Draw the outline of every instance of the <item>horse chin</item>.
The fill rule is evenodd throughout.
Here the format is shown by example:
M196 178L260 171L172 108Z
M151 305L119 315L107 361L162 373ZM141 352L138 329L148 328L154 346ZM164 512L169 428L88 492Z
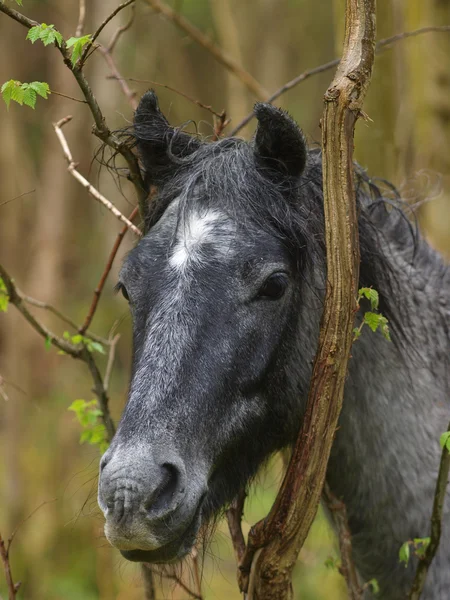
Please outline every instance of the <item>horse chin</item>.
M120 550L123 557L128 560L134 562L142 562L156 564L167 564L179 562L190 552L194 545L202 522L201 502L195 515L189 526L178 536L172 541L153 550L143 550L139 549L131 550Z

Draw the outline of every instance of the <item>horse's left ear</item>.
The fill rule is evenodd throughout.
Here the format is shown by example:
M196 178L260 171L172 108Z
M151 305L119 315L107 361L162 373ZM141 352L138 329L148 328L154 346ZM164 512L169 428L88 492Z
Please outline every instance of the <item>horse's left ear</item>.
M150 90L143 95L136 110L134 117L134 133L139 154L145 173L145 177L148 183L158 185L171 175L173 170L177 168L177 159L182 159L196 150L200 145L200 141L191 135L171 126L159 108L158 100L154 91Z
M254 110L258 123L255 139L255 153L259 163L282 175L293 177L299 177L305 168L307 156L307 148L305 139L301 130L292 118L283 110L266 103L256 103Z

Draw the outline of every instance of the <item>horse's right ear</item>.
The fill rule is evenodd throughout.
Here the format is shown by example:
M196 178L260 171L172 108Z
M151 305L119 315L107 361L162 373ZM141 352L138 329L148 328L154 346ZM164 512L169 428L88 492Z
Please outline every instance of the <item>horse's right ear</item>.
M195 151L200 145L200 141L194 137L178 129L171 127L167 120L160 110L157 97L154 91L150 90L145 93L141 99L134 115L134 134L140 159L144 169L146 183L154 185L158 185L164 181L176 167L176 158L183 158Z

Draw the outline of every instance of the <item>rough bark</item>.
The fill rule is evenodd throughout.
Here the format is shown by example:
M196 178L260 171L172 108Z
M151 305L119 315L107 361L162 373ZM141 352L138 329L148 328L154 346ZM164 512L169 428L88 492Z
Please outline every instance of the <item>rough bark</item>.
M255 525L250 532L247 550L241 563L241 585L250 600L285 600L293 598L291 579L293 567L316 513L325 477L327 464L342 404L344 387L351 345L359 272L359 249L353 167L353 141L354 129L370 79L373 65L375 41L375 0L347 0L345 34L343 56L334 79L325 96L325 105L322 122L324 204L327 257L327 286L318 349L314 364L305 417L290 464L279 494L267 518Z

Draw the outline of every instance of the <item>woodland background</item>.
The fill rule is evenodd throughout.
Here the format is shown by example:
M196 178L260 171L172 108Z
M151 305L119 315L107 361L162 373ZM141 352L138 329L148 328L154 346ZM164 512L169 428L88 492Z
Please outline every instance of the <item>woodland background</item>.
M0 397L0 529L5 538L39 504L52 499L20 527L10 553L15 579L23 581L20 597L32 600L137 600L143 597L138 566L125 562L103 537L102 519L96 504L98 449L79 444L80 429L68 407L76 398L92 399L91 383L85 366L45 348L43 342L12 306L6 314L0 313L0 371L9 400ZM81 324L120 224L94 201L69 175L51 123L71 113L73 120L64 130L80 171L127 215L135 198L126 182L120 191L107 172L92 161L99 141L90 134L92 119L85 105L53 94L47 102L39 98L35 112L27 107L0 105L0 257L25 293L57 306ZM377 55L373 79L364 108L371 121L357 123L356 158L372 174L393 182L411 203L432 197L416 211L419 222L433 246L450 256L450 33L430 33L401 42ZM340 56L344 0L172 0L171 4L247 68L270 93L304 70ZM206 51L144 3L137 2L135 21L119 42L114 54L122 76L165 83L220 111L225 108L235 126L251 109L255 98ZM25 30L0 14L0 83L9 79L49 81L51 89L80 99L80 92L56 50L25 41ZM301 600L344 599L341 577L330 564L338 557L337 547L323 518L319 516L299 559L293 580ZM91 329L105 337L117 319L120 336L110 390L112 414L117 421L126 397L130 359L130 321L125 301L112 293L121 257L135 241L127 234ZM450 0L379 0L378 39L429 25L450 24ZM218 531L205 558L203 590L207 600L238 598L233 555L225 524ZM319 124L323 94L331 80L333 70L311 78L279 98L276 104L288 109L312 142L320 140ZM99 51L88 62L86 73L111 128L129 124L133 113L117 82L107 78L108 68ZM66 39L76 33L79 0L24 0L23 13L41 22L54 23ZM161 106L173 125L193 119L205 135L212 135L211 115L171 90L157 88ZM250 524L268 511L280 478L280 461L276 458L266 474L261 477L246 508L245 519ZM90 33L118 4L117 0L88 0L85 33ZM119 24L129 20L128 8L106 28L99 40L106 43ZM183 591L167 584L158 597L185 599ZM39 314L59 334L65 329L49 314ZM152 84L128 82L140 96ZM249 137L255 127L253 122L240 134ZM0 574L0 597L6 591Z

